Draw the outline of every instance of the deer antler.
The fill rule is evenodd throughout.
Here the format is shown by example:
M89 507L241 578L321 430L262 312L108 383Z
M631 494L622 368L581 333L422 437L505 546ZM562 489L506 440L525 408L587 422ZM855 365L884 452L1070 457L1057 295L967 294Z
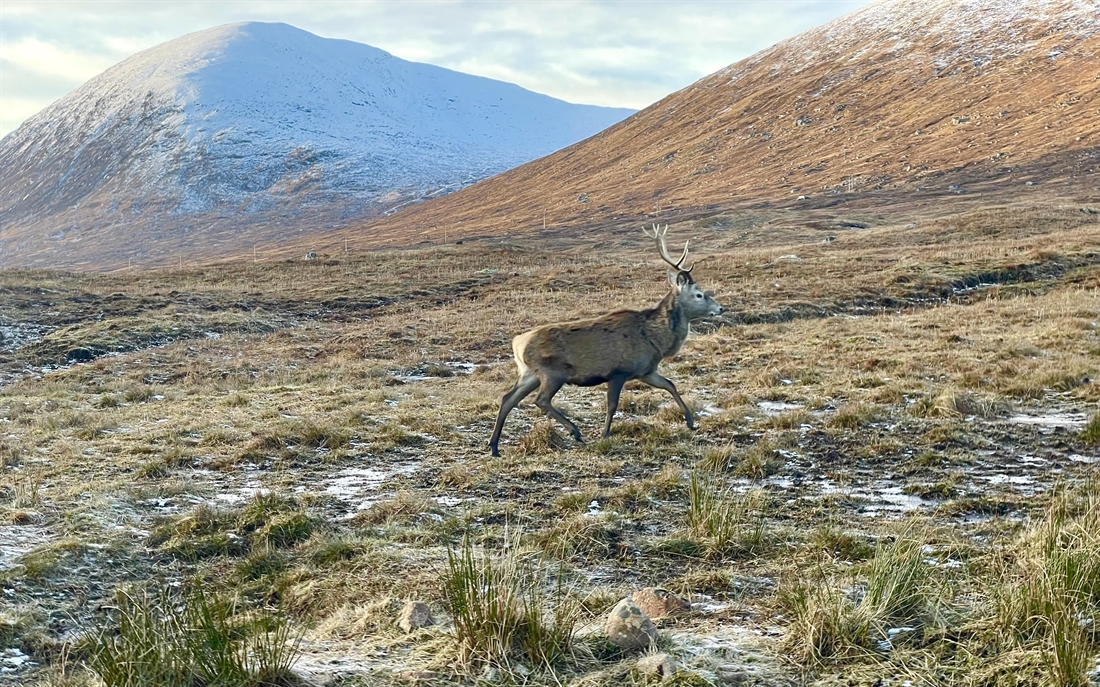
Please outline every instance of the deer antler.
M653 224L653 230L652 234L643 227L643 232L647 237L655 239L658 249L663 260L677 270L685 272L690 272L694 266L683 269L682 265L688 254L688 242L686 242L682 253L679 260L674 261L669 255L665 238L668 228L667 224L663 227Z

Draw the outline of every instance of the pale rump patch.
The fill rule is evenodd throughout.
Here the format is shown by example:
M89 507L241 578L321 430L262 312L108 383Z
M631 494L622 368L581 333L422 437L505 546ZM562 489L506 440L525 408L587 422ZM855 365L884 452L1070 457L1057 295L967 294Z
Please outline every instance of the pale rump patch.
M513 337L512 344L512 348L519 375L522 377L526 372L528 367L524 359L523 355L528 343L538 330L532 330Z

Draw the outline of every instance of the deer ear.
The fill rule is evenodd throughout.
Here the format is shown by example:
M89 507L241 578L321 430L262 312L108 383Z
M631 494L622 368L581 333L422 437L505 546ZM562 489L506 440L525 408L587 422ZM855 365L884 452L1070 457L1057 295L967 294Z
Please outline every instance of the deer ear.
M681 289L686 286L690 284L694 281L688 272L684 271L680 271L675 274L677 288Z
M679 278L679 273L674 271L668 271L667 274L668 280L671 287L679 291L682 285Z

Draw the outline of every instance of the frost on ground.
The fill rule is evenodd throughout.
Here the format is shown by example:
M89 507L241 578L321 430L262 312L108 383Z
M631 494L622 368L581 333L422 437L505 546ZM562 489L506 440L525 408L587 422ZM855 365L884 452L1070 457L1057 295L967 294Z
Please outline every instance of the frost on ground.
M1035 524L1067 493L1067 518L1098 500L1081 497L1099 455L1097 328L1096 266L1074 252L1097 241L1071 208L1040 236L1039 266L1057 251L1074 269L1030 271L1025 289L1008 284L958 296L946 285L1021 259L1016 235L991 248L970 247L982 264L960 264L952 230L864 231L857 240L822 243L814 230L774 252L804 257L781 293L759 246L735 247L698 267L727 277L715 298L737 306L736 320L698 328L677 357L661 364L700 419L692 432L667 392L634 384L625 388L610 439L602 440L604 389L567 387L554 400L580 427L586 443L578 445L528 399L509 416L498 459L486 450L501 395L515 380L509 337L532 326L657 302L667 287L662 267L640 275L636 252L602 255L470 245L307 263L247 264L198 272L83 275L13 273L6 280L50 279L50 315L41 316L36 288L10 290L26 300L0 300L4 322L42 320L51 331L0 358L6 369L35 369L0 388L0 634L29 659L0 676L5 685L44 679L73 638L111 624L118 592L140 586L176 593L193 586L239 600L250 613L285 613L303 637L298 671L316 683L388 687L412 681L456 687L510 674L461 660L444 580L466 541L481 560L540 565L543 583L524 586L529 593L568 589L577 605L576 655L551 675L513 656L512 677L538 687L569 682L585 687L637 684L637 654L622 654L602 642L603 622L619 600L644 587L662 586L694 604L691 611L657 620L662 645L692 684L835 684L841 676L948 684L971 668L940 652L943 636L982 655L1020 656L1038 667L1043 645L1026 638L1008 654L988 644L992 586L1029 578ZM428 603L438 625L405 635L393 622L408 600ZM43 358L92 347L111 353L42 370ZM807 654L810 637L835 637L847 659ZM899 604L873 595L920 582ZM848 305L864 309L859 317L830 317ZM899 569L905 579L873 579ZM1000 212L982 221L1001 227Z

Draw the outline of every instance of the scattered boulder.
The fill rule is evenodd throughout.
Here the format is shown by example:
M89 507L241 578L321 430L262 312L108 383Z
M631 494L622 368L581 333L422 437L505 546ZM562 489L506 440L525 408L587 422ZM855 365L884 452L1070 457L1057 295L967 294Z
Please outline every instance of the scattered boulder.
M410 633L417 629L433 625L435 622L430 609L426 603L417 601L409 601L402 609L398 616L397 625L406 633Z
M676 663L668 653L657 653L643 657L637 661L636 666L639 673L646 676L657 677L661 679L665 679L673 675L677 669Z
M605 628L609 641L616 646L625 650L641 649L651 647L658 639L658 631L647 615L629 598L624 598L613 608L608 617Z
M651 619L659 619L675 613L690 610L690 604L675 594L662 588L648 587L632 593L632 601Z

